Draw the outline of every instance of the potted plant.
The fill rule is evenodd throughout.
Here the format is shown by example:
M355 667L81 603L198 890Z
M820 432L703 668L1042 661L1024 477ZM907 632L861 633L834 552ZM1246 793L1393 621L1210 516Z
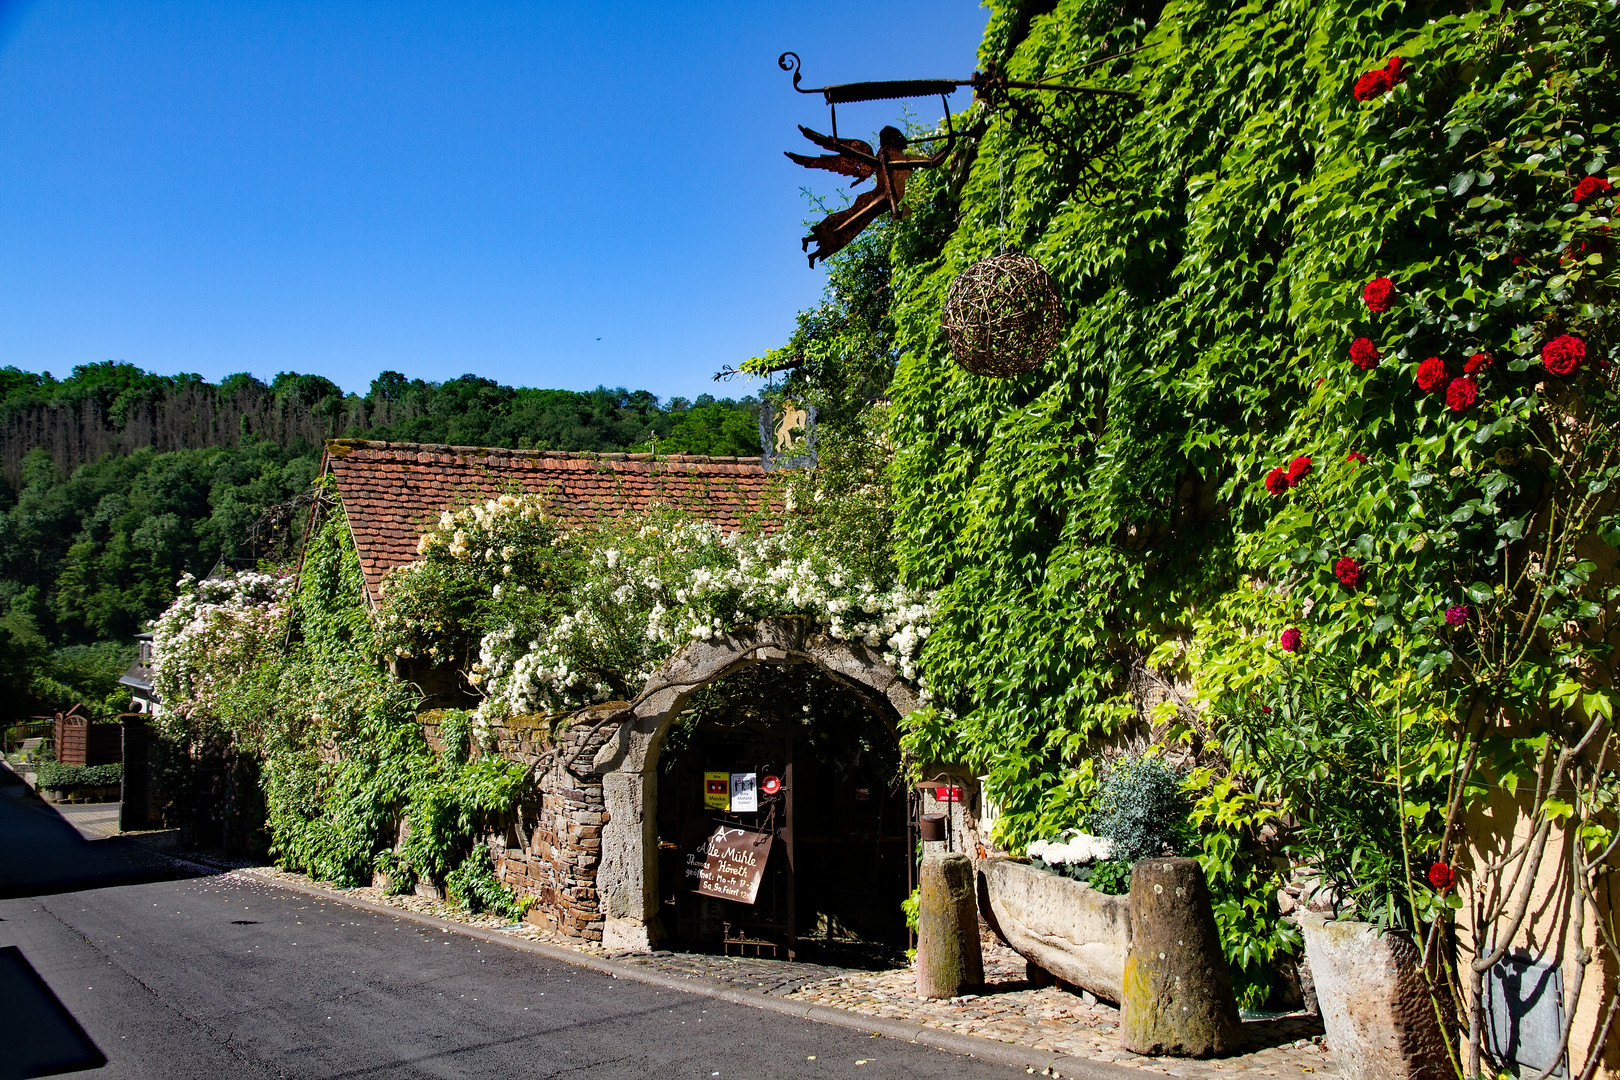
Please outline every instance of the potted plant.
M1423 767L1421 747L1435 743L1427 713L1402 711L1397 698L1365 685L1347 663L1323 659L1294 664L1265 694L1225 708L1228 751L1236 767L1250 776L1258 792L1285 807L1292 826L1287 849L1304 884L1300 923L1327 1039L1348 1079L1401 1078L1432 1080L1455 1076L1456 1025L1440 955L1450 942L1450 915L1457 906L1452 868L1437 860L1446 795L1443 774Z

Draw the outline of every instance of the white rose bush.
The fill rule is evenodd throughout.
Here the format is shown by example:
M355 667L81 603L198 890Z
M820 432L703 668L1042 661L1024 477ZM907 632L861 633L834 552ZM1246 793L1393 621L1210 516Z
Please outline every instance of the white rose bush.
M241 679L282 646L287 628L293 581L291 574L251 571L200 580L187 573L177 584L179 596L153 624L153 687L163 707L157 718L159 729L170 738L211 731L223 723L230 697Z
M556 618L545 621L512 620L483 637L472 680L486 694L481 714L493 717L540 711L562 711L601 701L631 697L662 663L689 641L717 639L732 629L772 616L805 615L837 639L864 642L912 683L919 682L918 657L929 632L927 599L898 586L884 589L853 578L833 558L807 550L790 532L759 534L727 533L710 524L667 515L631 524L621 522L597 526L587 538L583 571Z

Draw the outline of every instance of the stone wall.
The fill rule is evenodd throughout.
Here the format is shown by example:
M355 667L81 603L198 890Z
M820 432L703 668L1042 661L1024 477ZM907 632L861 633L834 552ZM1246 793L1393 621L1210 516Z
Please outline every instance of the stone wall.
M490 725L487 735L498 754L528 767L533 784L504 832L487 837L497 877L519 895L534 898L527 921L581 940L601 941L602 920L596 882L606 815L601 778L569 767L581 756L588 762L604 738L611 734L612 718L626 707L621 702L563 717L529 715ZM435 751L443 749L436 714L424 714L423 736Z

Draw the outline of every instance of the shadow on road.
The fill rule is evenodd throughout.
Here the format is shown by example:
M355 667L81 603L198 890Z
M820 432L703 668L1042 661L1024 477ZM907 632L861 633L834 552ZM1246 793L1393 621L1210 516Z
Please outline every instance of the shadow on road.
M0 1080L21 1080L101 1067L108 1061L16 946L0 947L0 1000L6 1003L6 1045L0 1057Z
M0 899L39 896L112 886L182 879L211 873L203 868L171 860L136 843L118 837L88 840L72 825L19 781L7 784L6 779L16 780L10 770L0 765Z

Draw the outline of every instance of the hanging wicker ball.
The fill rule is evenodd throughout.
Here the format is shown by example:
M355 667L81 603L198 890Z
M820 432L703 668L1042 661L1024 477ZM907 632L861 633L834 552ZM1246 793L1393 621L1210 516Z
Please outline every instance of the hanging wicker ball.
M1064 311L1050 274L1034 259L1022 253L1006 252L978 261L957 276L950 287L942 315L942 327L947 336L955 362L970 374L1003 379L1025 373L1040 365L1050 354L1064 325Z

